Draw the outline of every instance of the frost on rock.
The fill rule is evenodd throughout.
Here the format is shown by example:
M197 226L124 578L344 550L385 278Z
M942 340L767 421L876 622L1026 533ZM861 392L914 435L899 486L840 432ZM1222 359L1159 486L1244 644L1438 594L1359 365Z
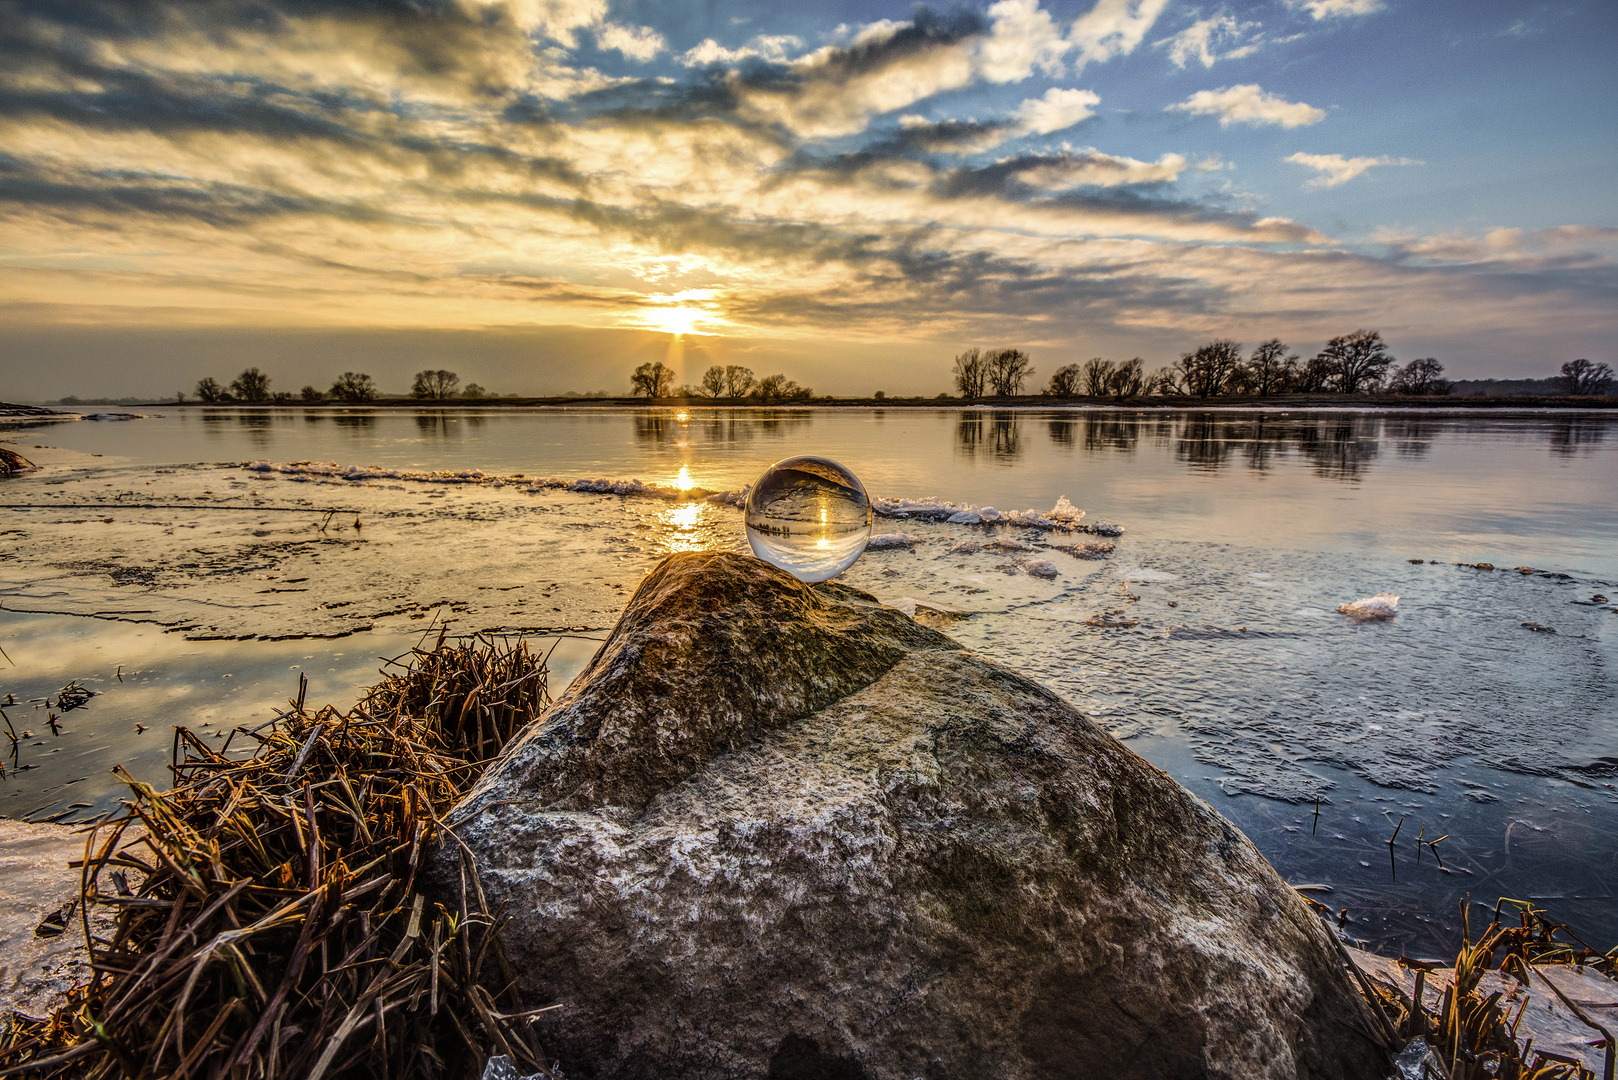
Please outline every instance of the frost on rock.
M1387 620L1396 616L1400 597L1395 594L1381 593L1371 597L1357 600L1340 605L1337 610L1357 621Z
M867 544L867 550L873 551L899 549L909 549L926 542L923 538L901 533L886 533L871 536Z

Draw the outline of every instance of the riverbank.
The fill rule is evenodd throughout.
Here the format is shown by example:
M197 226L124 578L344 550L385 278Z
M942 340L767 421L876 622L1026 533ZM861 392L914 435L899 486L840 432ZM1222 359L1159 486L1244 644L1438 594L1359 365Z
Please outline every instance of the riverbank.
M516 1056L522 1074L553 1068L557 1029L582 1039L578 1003L513 994L507 936L487 874L471 856L462 861L460 901L433 893L424 868L444 818L501 751L550 705L545 658L519 642L439 639L416 650L347 712L307 701L303 686L272 723L233 732L248 754L213 746L175 715L176 790L133 784L131 810L104 823L90 845L68 829L33 828L29 858L88 859L87 873L0 863L17 905L39 916L36 947L6 938L8 966L25 959L41 973L21 972L0 1039L0 1069L41 1074L71 1063L86 1072L182 1059L203 1076L238 1060L269 1076L479 1076L492 1056ZM1431 1054L1453 1079L1500 1076L1590 1080L1612 1070L1612 973L1618 953L1595 951L1531 904L1502 901L1479 934L1462 939L1454 964L1339 948L1340 971L1377 1012L1350 1024L1413 1067ZM1327 923L1318 932L1331 939L1341 922L1302 885L1298 890ZM87 967L81 917L95 919L97 976ZM1085 1061L1110 1049L1073 1018ZM809 744L817 769L829 768L835 743L814 735ZM709 1022L700 1034L720 1046L730 1037L721 1022ZM1235 993L1234 988L1184 986L1175 993ZM948 916L982 925L977 906ZM925 1043L932 1033L916 1030L904 1038ZM594 873L587 863L557 873ZM570 1074L592 1061L566 1061Z
M197 401L160 400L127 408L249 411L253 410L356 409L414 410L450 409L487 410L526 409L725 408L789 410L814 408L907 409L960 408L1082 410L1165 410L1169 411L1242 410L1317 412L1346 411L1431 412L1448 413L1574 411L1611 412L1618 409L1618 396L1455 396L1396 397L1366 394L1293 394L1262 397L1141 397L1121 401L1112 397L1053 397L1037 395L969 399L945 395L934 397L819 397L790 401L764 402L753 399L717 399L701 397L517 397L427 400L407 397L382 397L366 402L318 401L205 403ZM17 418L36 418L36 423L85 415L60 409L0 404L0 419L14 415L6 409L18 409Z

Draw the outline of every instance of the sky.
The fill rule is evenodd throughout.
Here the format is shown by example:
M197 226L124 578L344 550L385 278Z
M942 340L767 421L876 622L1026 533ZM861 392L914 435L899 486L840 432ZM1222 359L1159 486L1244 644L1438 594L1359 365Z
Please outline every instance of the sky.
M665 359L692 383L711 362L782 372L824 394L932 394L947 388L950 359L964 347L1020 346L1033 354L1037 383L1063 363L1141 355L1150 371L1210 338L1282 339L1306 357L1338 333L1378 328L1401 361L1433 355L1457 378L1547 376L1568 358L1618 361L1618 11L1613 1L1295 0L1194 4L1178 0L1010 0L950 7L878 2L750 5L732 0L0 0L0 399L172 393L258 365L285 391L360 369L400 393L420 367L447 367L500 393L625 392L633 365Z

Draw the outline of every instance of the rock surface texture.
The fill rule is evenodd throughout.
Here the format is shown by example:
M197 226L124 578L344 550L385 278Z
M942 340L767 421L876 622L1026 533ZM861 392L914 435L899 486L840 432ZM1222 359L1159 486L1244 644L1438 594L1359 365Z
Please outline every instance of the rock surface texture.
M564 1004L541 1018L541 1037L571 1078L881 1078L1379 1078L1389 1074L1372 1015L1352 989L1324 928L1237 829L1055 695L847 586L807 586L755 559L723 553L674 555L649 575L593 662L546 714L512 744L451 818L492 904L508 904L505 944L531 1005ZM451 844L440 850L434 873L447 889L459 889L460 856Z

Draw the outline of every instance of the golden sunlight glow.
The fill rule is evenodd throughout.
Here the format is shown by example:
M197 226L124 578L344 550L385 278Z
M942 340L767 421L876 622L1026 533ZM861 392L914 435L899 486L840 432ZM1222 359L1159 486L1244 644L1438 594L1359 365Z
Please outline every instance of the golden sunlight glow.
M704 318L705 313L697 309L681 307L649 309L642 314L650 328L679 337L692 333L698 320Z
M700 518L701 510L701 505L697 503L683 503L673 509L670 513L670 521L680 529L689 529L695 526Z
M690 476L687 466L682 465L676 478L675 487L682 492L691 490L695 486Z
M676 420L682 423L689 421L689 414L684 411L676 412ZM682 474L684 473L685 469L682 465Z

